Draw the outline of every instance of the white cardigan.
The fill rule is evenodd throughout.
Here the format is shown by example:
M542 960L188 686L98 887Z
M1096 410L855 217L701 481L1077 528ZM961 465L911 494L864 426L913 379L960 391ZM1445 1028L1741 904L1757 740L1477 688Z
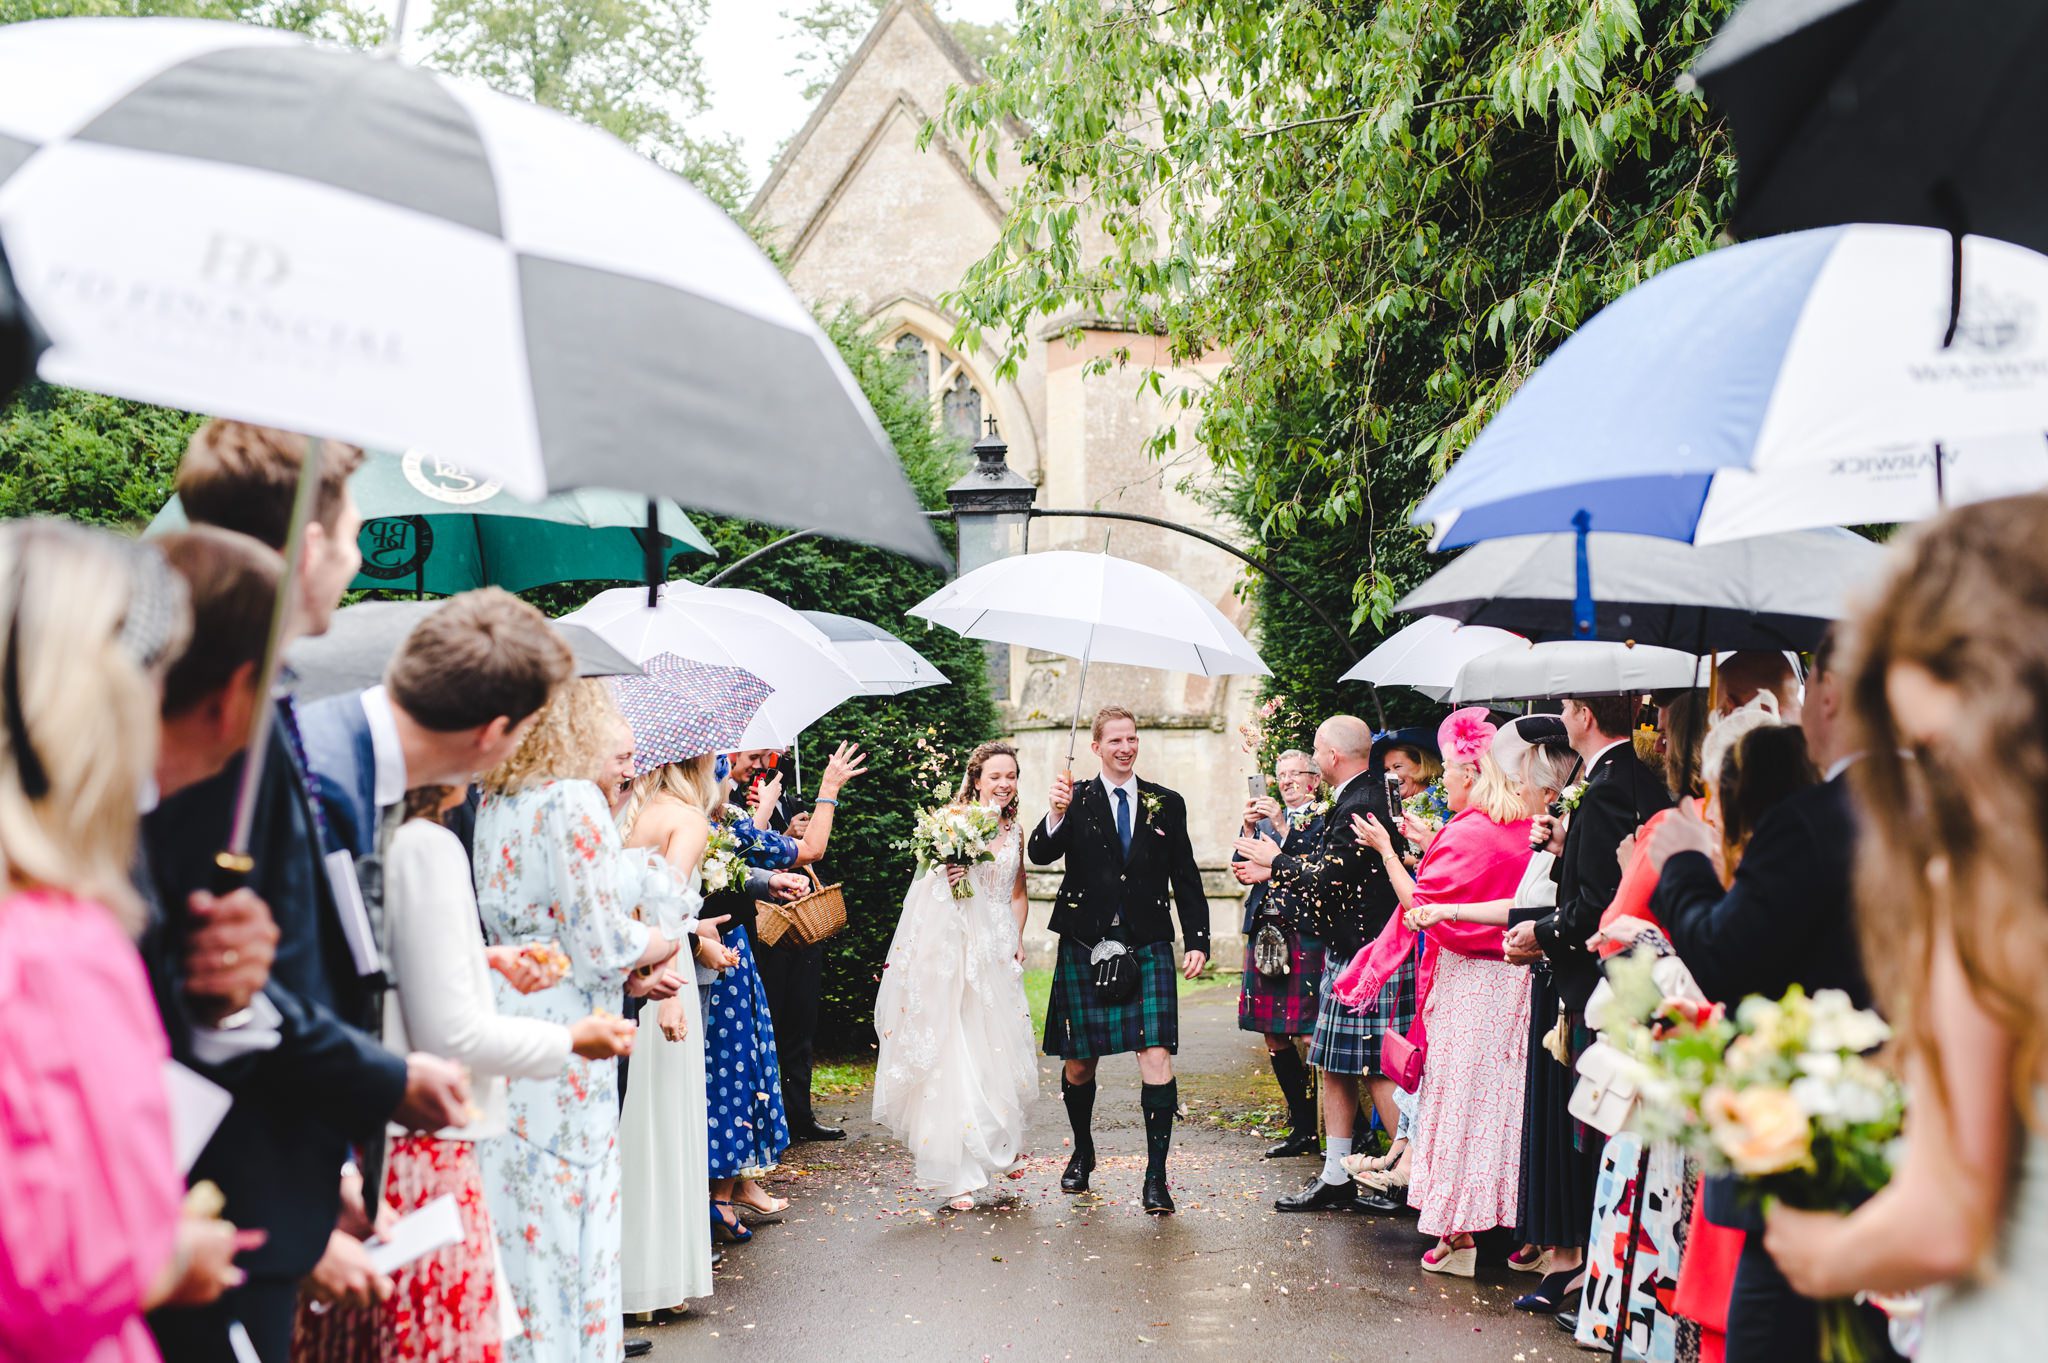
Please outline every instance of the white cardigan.
M442 1137L473 1141L502 1134L506 1128L507 1078L550 1078L559 1073L570 1055L571 1038L567 1027L541 1019L498 1015L477 907L469 858L453 831L423 818L403 823L389 842L384 861L386 893L384 932L395 980L385 1002L384 1039L400 1055L419 1050L465 1065L470 1071L475 1118L468 1125L439 1132Z

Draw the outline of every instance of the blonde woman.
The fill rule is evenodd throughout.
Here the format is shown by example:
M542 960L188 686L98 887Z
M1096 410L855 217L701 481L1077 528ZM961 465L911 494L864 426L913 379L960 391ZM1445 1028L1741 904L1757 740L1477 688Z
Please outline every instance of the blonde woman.
M1016 1165L1023 1152L1026 1112L1038 1091L1036 1053L1021 977L1026 906L1022 835L1016 823L1019 768L1014 747L991 741L973 751L956 802L992 808L1001 822L992 861L971 867L947 866L920 873L909 887L874 1009L879 1040L873 1113L915 1156L917 1183L962 1211L972 1206L971 1196ZM964 900L955 894L963 882L970 892Z
M1928 1295L1919 1363L2016 1363L2039 1358L2048 1326L2048 909L2048 534L2048 498L2032 496L1963 507L1915 532L1899 549L1873 603L1849 623L1848 697L1863 756L1849 770L1863 822L1858 844L1857 927L1877 998L1896 1030L1910 1092L1909 1148L1891 1184L1848 1217L1773 1208L1764 1244L1792 1286L1813 1299L1925 1290Z
M556 943L569 962L567 975L551 987L527 995L499 989L501 1013L568 1024L621 1006L629 974L639 967L667 963L677 946L656 928L636 920L619 893L621 845L608 803L597 785L619 721L604 683L578 680L559 688L510 759L486 775L473 843L479 908L490 943L515 946ZM516 1079L509 1084L508 1134L484 1146L484 1170L491 1217L523 1333L508 1342L505 1356L516 1363L578 1363L622 1357L620 1174L616 1061L576 1057L551 1079Z
M688 980L677 994L643 1010L622 1120L621 1141L624 1176L625 1310L634 1315L684 1308L689 1299L713 1296L704 1023L695 973L684 967ZM625 874L637 884L640 915L654 919L663 932L690 943L700 968L721 968L729 958L716 936L721 918L701 918L701 864L711 831L707 811L719 795L709 755L656 767L631 779L618 818L626 840Z
M0 527L0 864L7 880L0 906L0 1189L0 1357L139 1363L157 1358L141 1313L156 1306L207 1304L242 1280L231 1259L250 1242L224 1222L182 1215L183 1178L175 1157L161 1066L169 1051L133 937L145 916L130 880L139 796L154 761L158 735L153 681L186 636L186 607L160 557L104 534L40 520Z

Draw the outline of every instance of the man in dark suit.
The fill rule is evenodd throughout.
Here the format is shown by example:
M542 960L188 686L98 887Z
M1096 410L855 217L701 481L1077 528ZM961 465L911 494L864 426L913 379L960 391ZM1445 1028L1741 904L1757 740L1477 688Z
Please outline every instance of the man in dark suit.
M1233 853L1233 873L1248 888L1241 931L1247 946L1239 1009L1239 1028L1261 1034L1290 1117L1290 1135L1267 1150L1267 1159L1313 1154L1319 1150L1312 1076L1294 1040L1311 1035L1318 1012L1325 957L1321 941L1301 927L1290 902L1297 892L1293 884L1274 884L1272 870ZM1290 749L1277 757L1273 776L1281 799L1257 795L1247 805L1242 834L1276 841L1285 855L1304 856L1319 843L1324 817L1316 798L1322 777L1311 753ZM1261 927L1272 927L1286 950L1286 972L1275 975L1262 974L1254 957Z
M1785 799L1759 821L1731 884L1724 889L1714 858L1719 838L1703 821L1684 813L1665 820L1643 851L1661 871L1651 907L1680 957L1706 996L1732 1006L1752 993L1779 998L1795 983L1811 993L1840 988L1860 1007L1869 1007L1870 993L1859 954L1852 895L1856 827L1845 775L1855 758L1843 750L1837 728L1844 703L1831 634L1815 651L1802 713L1809 754L1826 779ZM1814 1303L1797 1295L1764 1248L1762 1216L1738 1200L1733 1180L1715 1179L1707 1184L1704 1211L1709 1221L1748 1231L1729 1303L1726 1357L1733 1363L1810 1363L1818 1357L1818 1317Z
M1391 1134L1400 1122L1392 1081L1378 1072L1379 1020L1367 1019L1338 1002L1330 990L1338 974L1381 930L1399 902L1380 856L1356 840L1353 816L1374 819L1391 831L1395 825L1384 782L1372 760L1372 729L1356 716L1338 715L1325 720L1315 733L1314 758L1324 781L1333 789L1332 806L1307 852L1289 852L1269 838L1240 839L1236 847L1249 861L1271 867L1275 884L1286 887L1300 925L1324 943L1325 971L1308 1061L1321 1072L1325 1144L1323 1169L1298 1192L1275 1200L1276 1211L1301 1212L1352 1208L1357 1187L1341 1162L1352 1150L1362 1088L1369 1094L1384 1128ZM1412 966L1404 975L1412 999ZM1388 984L1391 991L1404 987L1399 979Z
M234 1070L213 1075L236 1095L233 1106L190 1174L214 1181L228 1197L228 1218L266 1229L269 1242L243 1260L249 1281L208 1309L153 1316L159 1347L170 1361L234 1359L230 1328L239 1322L264 1363L286 1363L299 1282L314 1272L318 1291L365 1300L379 1283L357 1241L337 1230L343 1173L352 1145L380 1139L386 1119L429 1130L459 1121L468 1101L460 1070L431 1056L395 1057L356 1023L366 1012L367 990L350 949L324 859L325 848L287 701L269 735L249 846L255 864L247 886L270 907L279 936L266 997L280 1016L278 1044ZM215 420L196 434L180 468L179 492L191 521L241 532L280 550L308 441L288 433ZM188 898L216 881L215 854L227 846L242 769L240 760L168 798L144 820L143 836L171 941L186 935ZM346 487L361 452L331 444L324 449L313 515L300 551L293 623L303 633L323 631L359 561L354 538L359 521Z
M1534 822L1558 856L1552 873L1559 886L1555 908L1513 909L1504 946L1506 960L1536 966L1531 1009L1523 1151L1525 1178L1520 1234L1532 1243L1576 1253L1589 1237L1603 1142L1596 1134L1579 1135L1567 1111L1576 1076L1568 1064L1559 1064L1543 1043L1554 1027L1564 1028L1573 1061L1592 1039L1583 1022L1583 1010L1602 974L1589 944L1620 883L1619 846L1653 815L1672 804L1662 776L1638 760L1632 738L1636 699L1625 695L1565 699L1560 716L1584 774L1562 834L1547 812Z
M1049 813L1032 832L1027 851L1033 864L1066 863L1050 923L1059 943L1043 1049L1064 1059L1062 1086L1075 1146L1060 1183L1065 1192L1086 1192L1095 1161L1092 1122L1097 1062L1103 1055L1137 1052L1148 1156L1141 1203L1149 1215L1175 1212L1165 1173L1178 1099L1171 1058L1178 1045L1177 1002L1169 896L1178 910L1185 949L1178 973L1194 979L1206 963L1209 945L1208 906L1189 838L1185 803L1178 793L1135 777L1139 740L1135 715L1121 706L1105 706L1094 717L1091 746L1101 763L1101 778L1076 786L1068 770L1053 779ZM1120 948L1136 964L1136 993L1113 1002L1095 991L1090 956Z

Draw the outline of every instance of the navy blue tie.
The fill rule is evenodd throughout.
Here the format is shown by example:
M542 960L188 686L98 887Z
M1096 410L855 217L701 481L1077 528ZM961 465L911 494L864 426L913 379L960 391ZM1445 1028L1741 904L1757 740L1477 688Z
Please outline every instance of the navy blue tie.
M1133 834L1128 793L1123 787L1117 787L1114 792L1117 801L1116 816L1117 831L1123 854L1128 860Z

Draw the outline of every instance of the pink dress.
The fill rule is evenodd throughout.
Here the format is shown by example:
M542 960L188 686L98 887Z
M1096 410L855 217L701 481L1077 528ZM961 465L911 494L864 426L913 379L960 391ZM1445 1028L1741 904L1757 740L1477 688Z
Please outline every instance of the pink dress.
M0 1358L55 1363L146 1363L158 1357L141 1317L139 1299L171 1259L185 1185L175 1160L162 1068L168 1049L141 960L107 908L54 892L13 893L0 902L0 1132Z

